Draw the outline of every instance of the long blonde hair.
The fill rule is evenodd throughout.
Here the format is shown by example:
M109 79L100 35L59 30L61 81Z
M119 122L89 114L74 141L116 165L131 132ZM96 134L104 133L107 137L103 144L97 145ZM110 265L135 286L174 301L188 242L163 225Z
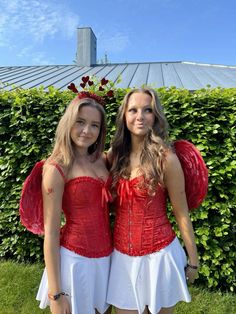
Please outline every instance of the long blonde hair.
M112 159L113 161L111 171L113 178L113 187L115 186L120 177L129 178L130 176L130 161L129 157L131 152L131 135L126 125L125 114L130 97L133 93L144 93L150 96L152 100L151 103L152 108L155 118L153 127L148 131L144 139L140 160L140 166L139 170L144 177L144 186L147 187L150 194L154 193L158 183L164 184L164 167L165 153L168 148L167 140L168 136L168 124L166 119L159 99L156 92L152 89L147 87L132 90L126 94L119 109L116 122L117 127L112 144Z
M97 141L88 148L88 153L93 156L95 161L101 154L104 149L106 132L106 120L105 113L104 109L101 104L97 103L94 99L86 98L80 99L76 96L70 103L66 109L58 124L56 131L55 138L55 143L51 154L47 161L53 161L57 162L68 170L73 163L75 156L73 143L71 139L71 130L76 121L78 113L81 108L85 106L90 106L97 109L101 115L101 123L99 135Z

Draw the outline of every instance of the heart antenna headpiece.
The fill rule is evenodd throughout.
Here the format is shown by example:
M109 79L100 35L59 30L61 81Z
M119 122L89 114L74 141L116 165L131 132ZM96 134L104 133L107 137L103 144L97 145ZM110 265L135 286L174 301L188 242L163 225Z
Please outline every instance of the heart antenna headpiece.
M109 80L102 78L99 83L97 87L93 80L88 76L84 76L83 78L82 76L82 81L79 85L84 89L80 92L76 87L74 83L70 83L68 87L70 90L77 94L79 99L89 98L93 99L104 107L107 102L111 102L109 100L115 101L114 100L114 94L113 90L108 87Z

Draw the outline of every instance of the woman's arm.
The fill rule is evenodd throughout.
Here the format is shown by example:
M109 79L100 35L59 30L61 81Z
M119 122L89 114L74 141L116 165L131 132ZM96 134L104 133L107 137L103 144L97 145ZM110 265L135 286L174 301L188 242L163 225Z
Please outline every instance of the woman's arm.
M64 190L64 181L61 175L54 165L46 165L44 168L42 184L43 201L44 213L44 229L45 233L44 238L44 257L45 261L48 280L48 286L49 290L48 292L52 295L62 292L61 284L60 265L60 230L62 206L62 198ZM52 313L66 313L67 310L69 314L69 306L68 302L64 296L60 296L58 300L54 301L50 301L50 305ZM66 311L62 312L64 308Z
M185 184L183 171L179 160L177 156L172 152L168 152L166 159L165 180L165 184L169 195L176 221L186 248L189 260L189 264L195 266L199 266L199 262L195 240L193 228L191 220L190 220L188 208L185 191ZM189 268L187 269L188 273L189 281L193 282L197 275L197 269Z

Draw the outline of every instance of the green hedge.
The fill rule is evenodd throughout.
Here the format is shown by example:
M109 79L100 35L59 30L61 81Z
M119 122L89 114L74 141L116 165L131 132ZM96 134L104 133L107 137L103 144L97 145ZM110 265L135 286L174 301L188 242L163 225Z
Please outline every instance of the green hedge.
M209 169L209 189L208 196L200 208L190 215L194 225L201 263L200 275L198 281L212 288L220 288L233 291L236 287L235 278L236 245L235 236L236 219L234 214L236 206L236 188L235 123L236 89L204 89L191 93L186 90L160 88L158 92L161 98L170 126L170 133L171 139L186 139L191 141L200 149ZM60 117L64 111L66 105L73 96L72 92L61 92L51 87L47 93L43 89L17 90L11 92L5 91L0 91L0 192L0 257L14 259L18 261L42 261L42 238L29 233L19 224L18 204L23 181L36 161L40 160L46 157L51 148L56 126ZM118 105L126 90L117 90L118 99L117 103L111 104L107 113L108 126L107 149L115 129L114 123Z

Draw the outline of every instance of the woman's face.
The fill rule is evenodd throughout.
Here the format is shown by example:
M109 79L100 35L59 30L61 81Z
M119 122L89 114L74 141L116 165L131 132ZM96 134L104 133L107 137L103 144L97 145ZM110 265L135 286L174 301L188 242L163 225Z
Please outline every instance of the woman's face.
M144 137L147 133L149 129L153 127L155 119L155 115L154 115L151 103L153 98L149 95L145 93L139 92L137 92L132 94L129 98L125 112L125 117L126 125L132 136Z
M71 137L72 141L76 146L78 148L87 150L89 146L90 146L95 143L98 138L101 126L101 113L95 108L91 106L83 106L79 109L76 121L71 130Z

